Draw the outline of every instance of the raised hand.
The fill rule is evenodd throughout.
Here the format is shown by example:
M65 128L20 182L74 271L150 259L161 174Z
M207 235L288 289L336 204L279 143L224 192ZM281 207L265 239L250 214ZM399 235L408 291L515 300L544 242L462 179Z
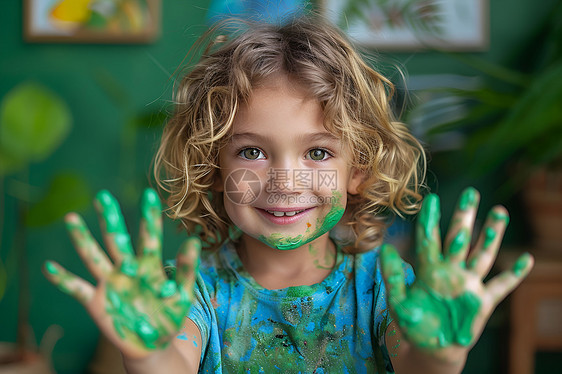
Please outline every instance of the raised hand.
M500 274L485 284L483 280L493 265L508 221L508 214L504 207L496 206L490 211L482 231L468 258L474 221L480 196L474 188L468 188L462 194L452 220L442 252L439 225L440 215L439 198L435 195L430 195L425 198L416 227L416 249L418 262L415 282L407 289L405 285L401 260L394 247L387 245L381 249L381 259L391 313L396 321L403 336L410 344L441 358L456 358L454 350L467 351L476 341L490 315L499 302L519 284L532 268L533 258L528 254L522 255L511 269Z
M81 301L100 329L127 358L144 358L152 351L165 348L176 335L191 305L194 280L198 265L201 244L198 238L188 238L178 253L175 280L167 278L163 270L161 257L162 229L161 206L156 192L148 188L143 195L140 234L141 252L136 257L118 203L108 191L101 191L96 197L95 206L99 216L105 244L111 259L107 256L94 239L79 215L70 212L66 217L67 228L78 253L97 282L95 286L66 270L56 263L50 261L45 264L44 271L46 277L60 289Z

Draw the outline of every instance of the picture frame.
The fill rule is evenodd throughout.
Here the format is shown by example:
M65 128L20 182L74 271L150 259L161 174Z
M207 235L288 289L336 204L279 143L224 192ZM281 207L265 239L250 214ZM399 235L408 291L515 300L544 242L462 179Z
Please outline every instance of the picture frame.
M55 43L93 43L114 44L147 43L153 42L160 34L160 26L161 0L95 0L87 1L65 0L24 0L24 28L23 33L25 41L30 42Z
M483 51L489 47L489 0L343 0L321 0L321 11L330 20L341 28L359 45L380 50L408 51L428 49L437 49L451 51Z

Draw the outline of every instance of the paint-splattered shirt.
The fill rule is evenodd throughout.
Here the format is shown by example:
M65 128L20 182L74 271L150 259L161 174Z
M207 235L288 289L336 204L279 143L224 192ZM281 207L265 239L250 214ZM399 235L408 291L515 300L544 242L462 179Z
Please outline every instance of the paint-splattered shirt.
M357 255L338 254L336 267L326 279L316 285L291 287L278 290L268 290L260 286L245 270L232 244L227 244L217 251L204 253L195 291L197 300L188 316L200 329L203 342L200 373L385 373L393 371L384 342L384 335L390 320L386 305L385 289L382 278L378 249ZM411 284L415 278L410 265L404 264L407 284Z

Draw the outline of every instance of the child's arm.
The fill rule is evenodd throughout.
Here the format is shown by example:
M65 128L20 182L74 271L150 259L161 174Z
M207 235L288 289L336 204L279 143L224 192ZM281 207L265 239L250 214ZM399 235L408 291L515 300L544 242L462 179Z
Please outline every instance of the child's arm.
M131 373L178 372L197 372L201 352L200 333L193 323L185 318L192 302L194 281L197 270L200 241L196 238L188 239L178 253L175 280L168 280L163 270L161 257L162 227L161 209L158 197L153 190L147 190L143 196L140 238L141 255L135 256L127 230L117 202L108 192L102 191L96 198L95 205L100 217L104 240L112 261L104 252L93 238L80 216L72 213L66 216L67 227L77 251L97 282L95 286L69 272L56 263L47 262L44 269L47 278L60 289L74 297L83 304L99 328L122 353L126 366ZM181 344L176 337L182 325L185 333L196 337L197 344Z
M442 254L439 225L440 215L439 200L436 195L426 196L416 227L418 265L414 284L408 290L405 286L401 260L394 248L385 245L381 250L381 258L390 309L395 322L388 328L386 338L392 362L397 374L414 372L425 373L460 373L464 365L468 352L478 339L488 319L498 303L520 283L533 266L533 259L529 254L524 255L517 261L512 270L504 272L485 284L483 280L493 265L508 221L507 211L501 206L495 207L489 214L479 238L467 259L479 197L477 190L469 188L462 195L452 221Z

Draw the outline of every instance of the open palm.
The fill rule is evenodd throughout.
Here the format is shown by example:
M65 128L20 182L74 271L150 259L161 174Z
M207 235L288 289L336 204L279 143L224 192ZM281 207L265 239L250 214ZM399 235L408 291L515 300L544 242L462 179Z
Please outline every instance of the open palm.
M503 272L484 285L483 280L493 265L508 221L507 211L501 206L494 207L489 214L481 234L468 258L474 221L478 204L479 196L476 190L469 188L462 195L445 240L444 250L442 253L439 226L440 215L439 200L435 194L426 197L416 225L416 249L418 262L415 281L409 288L405 286L401 260L395 249L390 246L384 246L381 251L383 272L388 292L388 300L391 312L405 338L416 347L427 350L442 357L453 356L451 350L458 349L462 350L474 345L491 313L500 301L515 288L531 269L533 261L531 256L527 254L521 257L510 271Z
M66 221L68 230L77 251L97 282L96 286L69 272L55 262L46 262L45 273L48 279L60 289L79 300L85 307L101 330L117 347L126 357L139 358L147 356L151 351L166 347L179 330L192 301L194 276L197 270L200 241L196 238L188 239L178 253L175 279L168 279L163 269L161 257L162 229L161 209L158 197L153 190L147 189L143 197L140 236L141 253L136 257L117 201L106 191L101 191L96 197L95 206L100 218L104 241L112 260L108 257L93 238L80 216L74 213L67 214Z

